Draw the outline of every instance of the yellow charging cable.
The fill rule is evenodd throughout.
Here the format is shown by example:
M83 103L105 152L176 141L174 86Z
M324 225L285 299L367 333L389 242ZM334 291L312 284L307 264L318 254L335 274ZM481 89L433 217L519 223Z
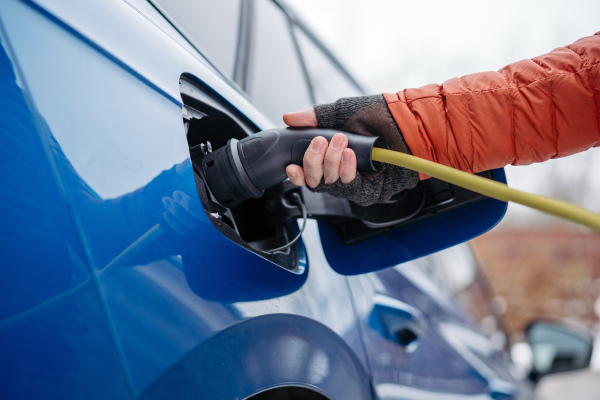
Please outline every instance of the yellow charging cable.
M559 217L588 227L600 233L600 215L566 202L544 196L533 194L510 188L505 184L471 174L403 153L379 148L373 148L372 160L387 163L417 171L436 178L486 196L505 202L512 201Z

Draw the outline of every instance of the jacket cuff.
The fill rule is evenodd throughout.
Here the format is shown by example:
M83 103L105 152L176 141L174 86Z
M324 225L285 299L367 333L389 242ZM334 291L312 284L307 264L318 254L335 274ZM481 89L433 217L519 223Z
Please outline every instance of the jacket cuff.
M391 114L398 126L409 149L414 156L431 161L437 162L434 154L426 150L431 147L426 145L423 138L420 133L414 115L409 108L407 102L402 93L393 94L385 93L383 95L386 101ZM421 181L431 177L419 172L419 177Z

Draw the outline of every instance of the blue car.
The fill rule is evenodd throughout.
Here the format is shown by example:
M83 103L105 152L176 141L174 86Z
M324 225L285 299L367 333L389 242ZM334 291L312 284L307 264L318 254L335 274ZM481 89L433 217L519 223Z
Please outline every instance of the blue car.
M486 231L503 216L505 204L432 179L382 205L364 207L281 183L267 190L262 197L229 206L215 199L206 181L201 159L213 150L279 124L282 113L364 91L283 1L253 0L201 1L181 0L1 0L0 5L0 162L2 173L0 180L0 399L362 399L527 399L533 397L533 382L548 373L586 367L591 353L589 337L556 324L541 322L529 327L535 363L528 379L509 360L500 318L467 244L459 244ZM504 181L503 170L483 172L488 178Z

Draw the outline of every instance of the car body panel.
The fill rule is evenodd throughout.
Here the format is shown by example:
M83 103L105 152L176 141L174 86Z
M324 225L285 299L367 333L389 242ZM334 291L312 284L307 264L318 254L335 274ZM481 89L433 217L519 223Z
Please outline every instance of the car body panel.
M369 357L375 387L378 391L381 384L389 390L390 386L410 387L424 391L435 391L470 395L482 393L485 388L485 383L481 376L475 373L465 361L456 357L437 331L437 322L433 319L435 313L439 313L435 304L402 277L394 276L393 288L389 288L376 272L365 276L350 277L350 282L359 315L363 323L364 338ZM373 320L381 317L376 310L375 297L382 294L398 300L421 311L425 320L426 328L418 337L412 346L403 346L391 335L385 335L374 325ZM386 270L387 275L393 274L394 270Z
M350 399L365 399L370 397L368 378L359 362L343 341L324 326L310 319L293 315L276 313L249 319L222 331L191 351L154 382L141 397L145 399L184 398L206 398L210 399L235 398L254 391L259 387L266 388L278 386L283 382L291 386L317 388L319 393L327 395L336 394L337 398ZM231 380L232 370L240 377Z
M490 395L489 380L443 334L441 323L475 331L460 309L439 306L397 268L353 278L336 272L326 259L318 223L309 219L300 248L309 264L296 274L279 267L227 240L207 219L182 236L164 223L164 199L179 190L199 201L182 119L179 79L182 74L195 78L207 95L220 98L248 120L249 129L268 129L272 124L251 101L167 25L152 8L136 7L122 1L94 1L6 0L0 4L3 45L11 59L2 71L4 82L12 81L15 107L26 110L17 122L28 121L25 127L9 127L12 135L4 135L6 153L22 160L13 164L17 178L37 186L38 190L24 195L7 188L0 193L22 219L46 236L24 238L18 251L10 255L11 241L4 241L6 286L15 286L10 294L23 303L16 308L5 307L0 323L0 338L18 344L2 367L7 372L1 392L24 398L39 398L43 393L62 398L152 398L176 386L182 395L199 394L242 398L284 385L305 387L333 399L372 399L371 381L377 385L381 397L398 397L398 387L411 388L418 394L433 392L474 397ZM409 354L371 325L374 295L384 295L409 305L425 316L428 326L417 349ZM30 267L35 280L25 282L10 269L12 264ZM10 140L27 135L30 144L26 150ZM40 209L47 221L25 214ZM461 367L450 371L439 363L453 363ZM413 375L427 383L414 386L410 380ZM3 105L6 115L16 114L15 110ZM37 230L24 224L21 233ZM33 171L21 170L28 160ZM18 87L10 74L16 70ZM28 248L34 261L28 264ZM387 368L379 362L387 357ZM351 266L352 259L340 258ZM43 330L48 323L56 328Z
M57 144L45 136L46 124L31 112L29 93L22 91L23 82L7 52L7 38L2 34L2 48L0 53L2 97L2 182L0 193L2 208L2 279L0 323L1 362L0 392L3 398L130 398L130 388L111 328L105 317L106 305L98 295L95 277L86 260L86 254L70 210L65 201L65 192L58 182L54 161L49 155L50 149Z
M36 4L11 1L1 5L2 22L39 120L47 122L46 140L54 144L48 148L63 195L83 243L83 260L96 274L97 293L104 304L104 322L112 328L112 341L122 367L105 369L112 373L120 369L129 382L129 393L135 397L190 351L218 332L246 319L275 312L302 315L329 327L327 331L346 340L354 351L348 355L359 361L362 348L355 327L355 320L345 279L326 268L319 241L306 241L307 250L316 267L301 274L290 273L233 244L208 223L190 237L182 238L169 231L149 243L134 242L160 220L161 215L140 215L140 205L131 199L140 187L149 192L144 197L157 201L157 211L162 208L161 197L172 195L173 188L196 191L190 166L179 172L173 166L189 158L181 117L181 103L176 100L179 76L186 72L194 75L237 104L240 111L249 107L249 101L218 79L212 71L178 46L166 46L160 61L145 57L162 51L135 51L136 57L128 56L126 45L143 42L154 32L158 43L171 40L126 5L116 2L112 7L124 7L130 21L139 21L140 26L129 27L128 41L120 40L121 36L101 31L104 25L91 20L101 17L105 2L88 3L84 7L75 2L61 8L54 4L49 12ZM224 285L191 284L186 278L180 248L188 246L187 260L205 272L193 274ZM137 246L134 258L115 266L120 251L133 243ZM365 366L363 362L354 367L362 372L362 382L367 385L357 398L370 394ZM79 19L76 32L69 19L83 16L89 19L90 25ZM247 396L266 387L247 384ZM313 223L306 232L314 235L318 229ZM257 122L268 123L254 111ZM87 10L82 14L75 13L76 8ZM328 301L329 296L336 296L337 302ZM296 380L302 384L301 370ZM107 16L121 15L113 10ZM190 286L204 291L191 291Z
M405 398L410 399L432 398L443 393L450 398L474 398L478 399L507 398L527 398L532 395L525 390L519 393L520 380L510 373L509 362L499 354L495 345L486 337L480 333L478 327L470 320L465 318L465 313L450 295L430 285L421 286L421 282L428 282L428 278L417 264L421 259L377 272L349 278L358 313L362 323L364 340L371 366L374 387L381 399ZM417 333L417 340L409 345L402 345L394 335L386 335L374 321L382 317L381 311L377 310L378 297L383 295L420 311L418 318L423 320L424 329ZM433 296L431 290L437 291Z

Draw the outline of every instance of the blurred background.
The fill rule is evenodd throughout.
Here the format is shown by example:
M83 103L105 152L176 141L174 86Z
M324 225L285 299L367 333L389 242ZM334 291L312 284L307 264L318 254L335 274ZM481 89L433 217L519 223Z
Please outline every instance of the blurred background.
M591 35L600 30L600 1L596 0L506 0L499 2L476 0L423 0L419 1L385 0L288 0L298 13L354 74L370 93L393 92L407 88L442 82L450 78L482 71L495 71L510 63L546 53L557 47L569 44L582 37ZM599 212L600 181L593 172L600 171L600 148L570 157L526 167L508 167L506 171L511 186L571 201ZM562 225L561 221L544 216L518 205L511 205L503 226L530 228L543 225Z
M507 0L499 2L476 0L427 0L415 1L393 0L287 0L302 18L325 42L366 88L369 93L395 92L405 88L421 86L480 71L497 70L510 63L543 54L600 30L600 0ZM588 230L518 205L510 204L506 216L499 225L473 242L502 310L509 335L522 331L526 323L536 317L547 317L567 319L599 332L600 294L600 236ZM600 213L600 149L596 148L567 158L554 160L540 164L506 168L509 185L516 188L563 199ZM589 381L600 378L600 360L593 360L592 371L545 378L539 388L541 398L588 398L592 390Z

